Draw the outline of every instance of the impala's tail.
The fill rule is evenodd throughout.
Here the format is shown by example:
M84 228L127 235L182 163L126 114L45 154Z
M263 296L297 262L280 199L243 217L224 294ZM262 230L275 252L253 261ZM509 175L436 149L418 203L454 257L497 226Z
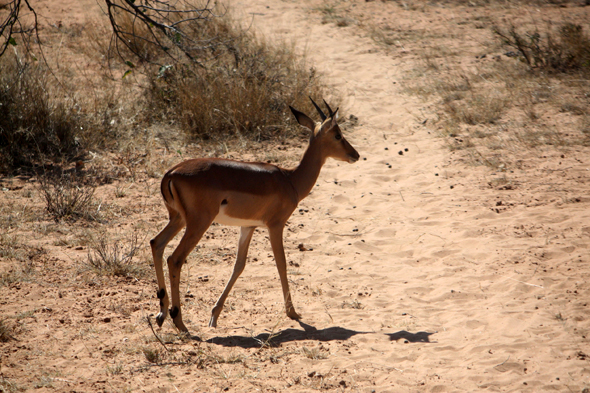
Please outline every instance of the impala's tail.
M163 178L161 184L161 192L165 203L169 204L173 204L174 198L172 190L172 177L168 174L170 173L166 173Z

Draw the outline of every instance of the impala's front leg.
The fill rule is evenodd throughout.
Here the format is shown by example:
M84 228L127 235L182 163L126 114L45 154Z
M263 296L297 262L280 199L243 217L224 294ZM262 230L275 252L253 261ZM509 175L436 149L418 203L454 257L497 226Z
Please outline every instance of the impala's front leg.
M296 312L292 302L287 275L286 261L283 244L283 231L284 223L279 226L269 227L269 234L270 240L282 287L287 317L296 320L298 320L302 317Z
M209 327L217 327L217 320L222 310L227 297L233 286L243 271L246 263L247 255L250 242L255 229L255 227L241 227L241 231L236 261L233 272L222 294L218 300L212 311Z

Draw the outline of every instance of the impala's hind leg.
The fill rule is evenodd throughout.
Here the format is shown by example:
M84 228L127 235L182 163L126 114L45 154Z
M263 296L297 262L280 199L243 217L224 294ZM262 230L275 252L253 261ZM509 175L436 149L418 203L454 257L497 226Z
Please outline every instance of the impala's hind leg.
M233 286L243 271L246 263L247 255L250 242L255 229L255 227L242 227L239 242L236 261L232 275L219 299L213 309L209 325L211 327L217 327L217 320L222 310L227 297Z
M169 208L170 220L166 226L155 238L150 241L156 273L158 285L157 297L160 299L160 311L156 318L157 324L161 327L168 313L169 301L163 270L163 256L165 248L170 241L185 225L184 221L179 213Z
M199 217L194 215L186 218L187 225L186 230L177 248L168 259L168 266L170 278L172 306L170 310L170 315L173 320L175 325L180 331L184 332L188 331L182 320L180 297L179 289L180 283L180 277L182 266L186 261L188 254L192 251L199 241L204 233L212 223L214 216L208 217L203 215Z

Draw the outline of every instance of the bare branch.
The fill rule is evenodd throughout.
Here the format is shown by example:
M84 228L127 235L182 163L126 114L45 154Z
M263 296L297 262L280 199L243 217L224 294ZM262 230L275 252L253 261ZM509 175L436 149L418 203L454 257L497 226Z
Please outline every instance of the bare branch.
M22 23L23 16L21 12L23 8L23 0L12 0L5 5L9 10L7 17L2 21L0 23L0 35L2 42L0 45L0 57L2 56L10 45L14 46L18 45L14 35L20 35L21 39L21 42L29 53L31 49L30 43L31 35L34 33L39 43L38 30L37 15L35 11L30 5L28 0L24 0L24 4L32 14L34 18L34 21L31 27L25 28Z
M121 43L136 56L144 61L155 63L154 59L150 57L148 53L144 53L145 45L151 46L155 49L164 53L168 56L176 59L171 48L176 48L191 61L199 66L204 67L196 57L195 51L207 49L209 42L200 42L194 35L195 28L194 23L209 20L217 16L213 11L214 5L209 1L204 5L198 8L185 1L139 0L105 0L107 11L112 28L118 44Z

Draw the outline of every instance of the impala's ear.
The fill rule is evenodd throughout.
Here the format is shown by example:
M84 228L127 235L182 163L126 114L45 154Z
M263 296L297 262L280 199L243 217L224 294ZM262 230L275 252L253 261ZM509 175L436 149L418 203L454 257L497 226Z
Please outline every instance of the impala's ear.
M308 128L313 132L314 132L316 126L314 121L306 115L303 113L289 106L289 107L299 124Z

